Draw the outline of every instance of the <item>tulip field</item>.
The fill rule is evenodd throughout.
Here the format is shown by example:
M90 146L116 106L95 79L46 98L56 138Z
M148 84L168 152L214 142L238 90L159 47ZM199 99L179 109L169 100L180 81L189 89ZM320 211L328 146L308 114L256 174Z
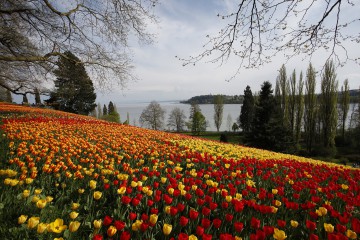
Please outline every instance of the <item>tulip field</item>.
M89 117L45 109L0 103L0 239L158 239L328 239L360 239L360 170L345 166L332 164L305 158L225 143L108 122Z

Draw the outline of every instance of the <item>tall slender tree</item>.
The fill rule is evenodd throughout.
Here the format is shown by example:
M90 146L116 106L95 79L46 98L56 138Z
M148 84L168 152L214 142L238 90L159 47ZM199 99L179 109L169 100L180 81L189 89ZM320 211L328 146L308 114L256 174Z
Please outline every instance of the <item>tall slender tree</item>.
M295 69L294 69L288 81L289 90L288 99L287 109L289 125L290 131L291 131L293 136L295 137L295 115L296 109L296 73Z
M299 144L302 126L303 117L304 111L304 104L303 85L304 85L303 78L303 74L301 71L299 81L297 87L296 105L295 122L295 139L294 139L296 144Z
M288 85L286 69L285 65L283 64L280 69L279 72L279 76L278 74L277 81L278 87L276 87L276 96L281 99L280 102L280 106L282 110L282 114L284 119L284 123L286 123L286 125L289 121L288 106L289 102L289 85Z
M338 117L337 112L337 95L338 95L337 91L338 83L336 79L335 67L333 61L327 61L325 65L321 83L320 109L322 129L323 144L325 148L335 148L335 140L337 124Z
M349 111L350 101L350 96L348 79L347 78L344 82L343 86L341 88L340 101L339 108L341 124L341 128L342 132L341 131L342 139L343 144L345 140L345 131L347 116Z
M239 119L239 124L243 131L246 133L250 132L253 121L255 110L255 102L250 86L247 86L245 90L244 91L244 98L243 103L241 107L241 111Z
M223 118L223 113L224 103L223 96L221 95L216 95L214 98L214 120L215 126L217 130L218 133L219 131L219 130L221 126Z
M270 82L267 81L262 84L259 99L255 106L255 113L253 121L251 128L251 133L247 137L247 141L253 146L266 149L270 148L273 142L272 141L273 136L271 136L269 128L270 128L270 124L271 118L275 108L276 103L273 94L272 86Z
M316 85L316 73L311 63L310 63L307 70L306 75L305 87L304 106L304 131L306 147L309 154L312 152L314 141L316 133L317 111L317 98L315 93Z

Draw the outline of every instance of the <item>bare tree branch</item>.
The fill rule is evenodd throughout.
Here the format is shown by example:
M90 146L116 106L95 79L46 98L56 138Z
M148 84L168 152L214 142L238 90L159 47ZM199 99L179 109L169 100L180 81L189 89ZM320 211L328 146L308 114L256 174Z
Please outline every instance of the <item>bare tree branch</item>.
M199 54L186 59L181 58L183 65L194 64L203 60L208 62L224 64L230 57L235 56L240 59L236 75L242 68L256 68L271 61L273 57L280 53L285 55L285 60L301 55L310 57L320 50L326 50L329 58L334 58L337 63L341 65L348 61L360 62L360 58L356 56L350 56L345 45L354 42L360 42L360 33L349 34L351 28L358 31L359 17L348 16L341 13L357 8L360 12L360 4L353 0L328 0L324 1L310 0L306 1L298 0L283 0L279 1L269 0L238 0L237 6L232 13L217 16L225 23L217 35L207 36L208 41L204 46L204 50Z

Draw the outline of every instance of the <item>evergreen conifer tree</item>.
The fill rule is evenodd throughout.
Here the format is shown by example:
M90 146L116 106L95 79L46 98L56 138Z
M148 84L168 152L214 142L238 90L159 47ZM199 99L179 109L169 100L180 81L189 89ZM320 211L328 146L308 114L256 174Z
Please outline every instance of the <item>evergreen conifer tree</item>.
M248 133L250 131L252 122L253 122L254 112L255 103L250 86L247 86L245 90L244 91L244 97L243 104L241 108L241 113L239 119L239 124L242 129L245 133Z
M68 51L60 57L57 63L58 68L54 72L57 78L55 81L55 90L51 94L51 98L46 102L52 103L55 108L64 111L81 114L88 115L96 106L95 102L96 98L96 93L95 95L93 84L86 71L84 66L81 62L75 55Z

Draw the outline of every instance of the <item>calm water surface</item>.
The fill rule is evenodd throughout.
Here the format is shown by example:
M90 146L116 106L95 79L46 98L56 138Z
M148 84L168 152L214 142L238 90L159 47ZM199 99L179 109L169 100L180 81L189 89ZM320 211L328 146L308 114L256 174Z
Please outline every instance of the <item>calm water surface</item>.
M116 103L116 106L120 115L122 123L126 120L128 113L131 125L140 126L139 119L142 112L149 104L149 102L145 102L143 103L126 103L128 104L120 103ZM223 119L220 131L229 131L228 126L228 118L231 118L231 126L236 121L240 114L241 104L224 104ZM183 110L186 116L186 121L190 120L189 119L190 109L190 104L183 104L178 101L173 101L169 102L158 102L165 111L165 124L167 124L170 112L176 107L178 107ZM216 128L214 124L214 104L202 104L198 106L200 106L202 114L204 115L208 123L207 131L216 131Z

